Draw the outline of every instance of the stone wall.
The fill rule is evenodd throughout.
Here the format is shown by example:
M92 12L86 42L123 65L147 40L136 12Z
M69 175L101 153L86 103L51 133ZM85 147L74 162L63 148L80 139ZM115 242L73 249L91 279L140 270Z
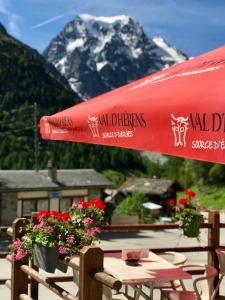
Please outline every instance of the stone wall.
M13 221L17 216L17 193L15 192L11 192L7 193L1 193L0 208L0 225L2 226L6 226L10 225L11 226Z

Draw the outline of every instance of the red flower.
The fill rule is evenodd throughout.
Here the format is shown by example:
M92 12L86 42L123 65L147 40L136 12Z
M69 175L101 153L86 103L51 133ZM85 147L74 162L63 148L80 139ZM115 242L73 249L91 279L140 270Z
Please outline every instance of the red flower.
M83 208L86 209L90 206L90 203L88 202L83 202L81 203Z
M185 188L184 193L188 195L188 198L191 198L195 196L197 194L195 192L187 189L186 190Z
M64 213L62 214L61 215L61 220L66 221L70 219L70 217L69 213Z
M195 196L197 194L193 191L189 190L188 197L191 198Z
M82 204L84 201L85 200L81 197L78 197L77 203L80 204Z
M173 199L169 199L168 202L170 206L174 206L175 204L175 200Z
M61 218L61 213L59 211L53 210L51 213L52 216L58 220L62 219Z
M180 198L178 201L179 205L186 205L187 203L187 199L184 198Z
M50 212L47 210L42 210L42 212L41 210L37 216L38 221L39 220L45 218L43 219L48 219L50 216Z
M96 207L101 210L104 210L105 209L105 205L103 201L99 199L95 198L91 200L90 199L90 204Z

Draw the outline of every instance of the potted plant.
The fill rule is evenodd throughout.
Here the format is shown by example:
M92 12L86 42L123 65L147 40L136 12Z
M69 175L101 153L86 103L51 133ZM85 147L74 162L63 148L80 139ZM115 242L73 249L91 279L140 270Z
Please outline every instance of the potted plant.
M133 266L137 266L140 259L140 250L128 250L127 252L126 250L125 257L125 263L128 265Z
M104 212L105 204L99 199L93 199L88 202L79 199L77 203L73 203L71 209L67 212L52 211L42 210L37 216L37 224L31 223L22 229L25 233L24 237L13 242L12 246L12 259L16 260L20 260L26 257L33 257L35 264L48 272L54 272L58 264L59 255L70 255L79 254L80 250L86 245L92 245L97 238L97 234L101 232L100 226L104 218Z
M200 206L198 202L194 199L196 193L190 190L186 189L184 191L185 197L178 200L178 204L179 205L175 206L175 201L172 199L169 200L169 204L175 208L175 214L173 218L174 221L178 221L179 225L182 229L183 230L183 234L188 237L194 237L199 238L200 230L201 225L204 223L204 217L201 213L200 210Z

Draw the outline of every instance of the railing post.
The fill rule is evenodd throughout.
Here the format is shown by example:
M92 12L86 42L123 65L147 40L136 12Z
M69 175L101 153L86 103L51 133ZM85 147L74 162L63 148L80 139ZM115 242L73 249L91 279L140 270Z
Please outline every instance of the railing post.
M28 294L28 277L24 272L20 270L20 266L24 264L28 264L28 259L24 259L23 261L13 261L11 267L11 300L20 300L19 295L22 294ZM29 222L28 220L24 218L19 218L21 219L15 219L12 225L13 231L13 241L19 238L23 235L23 232L20 232L20 227L25 227Z
M219 247L220 243L220 215L218 211L210 211L208 214L208 223L212 225L212 228L208 230L208 246L212 246L214 248L209 252L208 253L208 264L215 267L218 271L219 269L219 263L217 255L215 251L215 249ZM217 276L214 281L214 286L216 286L218 282L219 278L219 276Z
M80 254L80 260L79 283L79 300L91 300L89 299L101 300L102 298L102 284L93 278L93 274L96 272L102 272L103 270L103 258L104 256L103 252L100 248L96 247L89 247L85 246L81 251Z
M208 264L218 268L218 260L217 256L215 252L215 249L219 247L220 241L220 226L219 228L220 220L220 216L218 211L210 211L208 214L208 223L212 225L212 228L208 230L208 246L214 247L213 248L213 250L208 253Z
M31 278L30 283L30 294L32 299L34 300L38 300L38 289L39 283L35 279ZM38 212L32 212L31 218L31 222L35 224L37 224L37 216ZM33 260L32 258L31 260L31 266L34 270L38 272L39 270L39 268L38 267L34 265Z

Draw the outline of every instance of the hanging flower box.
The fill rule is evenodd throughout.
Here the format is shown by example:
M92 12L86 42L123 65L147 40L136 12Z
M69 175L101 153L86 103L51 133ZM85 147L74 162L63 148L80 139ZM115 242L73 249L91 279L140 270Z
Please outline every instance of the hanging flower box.
M26 226L25 231L24 239L18 239L12 243L12 258L15 260L20 260L26 257L33 257L35 264L48 272L54 272L56 267L57 268L66 273L67 267L63 262L58 259L60 255L70 255L79 254L80 250L86 245L92 245L97 238L97 234L101 232L100 225L104 218L104 212L105 204L99 199L93 199L87 202L80 199L75 204L74 202L71 208L68 212L62 213L58 211L54 211L50 212L46 210L42 210L37 217L37 224L32 223Z
M33 256L34 264L40 268L41 268L47 272L52 273L54 273L56 268L59 255L58 251L58 247L50 247L38 243L34 244Z
M186 196L186 198L181 198L178 200L178 204L179 205L175 206L175 200L171 199L170 198L169 203L175 210L175 215L173 218L174 221L178 221L180 227L183 231L183 234L188 237L194 237L198 239L199 239L200 230L201 226L204 222L204 217L201 213L200 209L200 205L198 203L194 198L195 197L195 193L190 190L186 189L185 188L184 193Z

